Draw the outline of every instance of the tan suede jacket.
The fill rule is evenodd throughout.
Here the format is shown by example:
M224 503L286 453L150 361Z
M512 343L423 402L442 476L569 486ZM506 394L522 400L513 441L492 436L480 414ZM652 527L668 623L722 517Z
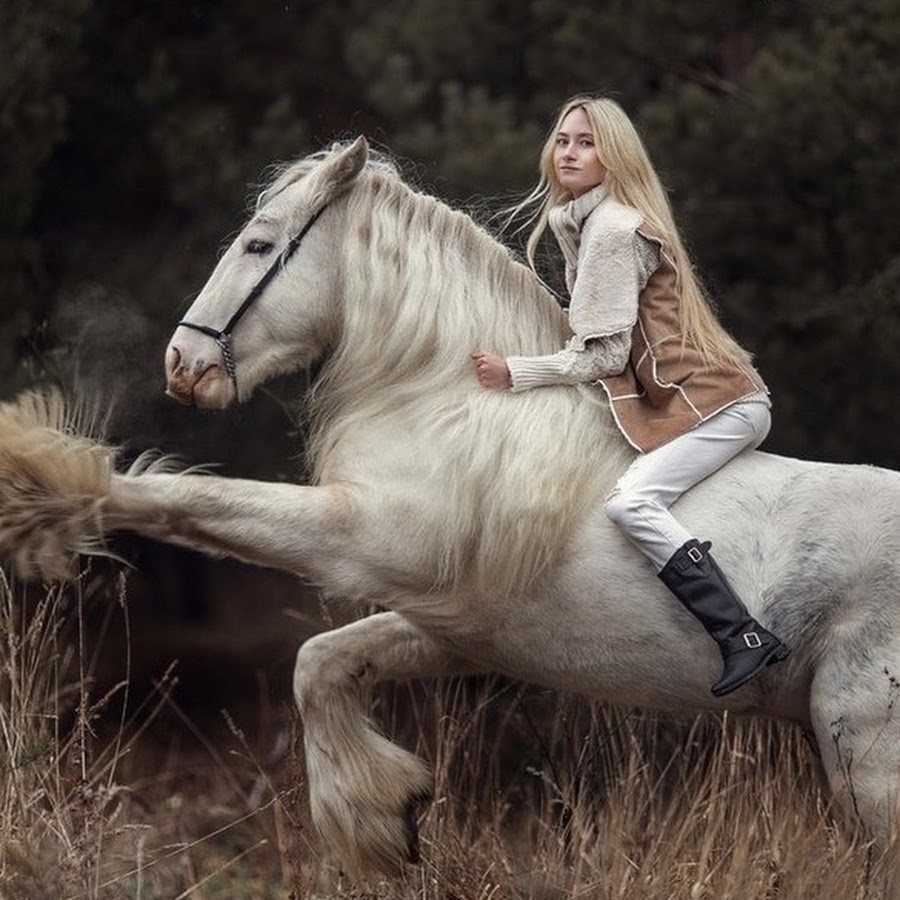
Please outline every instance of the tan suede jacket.
M549 222L566 260L566 279L571 298L568 320L574 334L563 351L547 357L507 357L513 391L528 390L542 385L588 381L601 384L609 396L615 420L628 441L640 451L649 451L684 433L735 402L751 398L768 403L766 386L753 366L725 363L710 369L696 350L681 345L680 306L674 265L666 243L643 222L640 213L611 199L602 185L551 211Z
M631 444L646 452L688 431L733 403L756 396L764 401L768 389L757 371L750 364L723 363L713 368L705 364L700 353L689 346L682 347L675 268L662 242L642 226L639 232L649 239L658 241L661 247L660 262L639 295L637 317L631 333L631 348L627 365L622 373L601 378L601 383L608 393L616 423Z

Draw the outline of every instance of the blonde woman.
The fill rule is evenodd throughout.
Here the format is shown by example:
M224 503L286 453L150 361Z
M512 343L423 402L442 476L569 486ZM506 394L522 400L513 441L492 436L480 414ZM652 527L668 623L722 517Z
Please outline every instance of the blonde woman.
M747 612L709 553L711 543L698 541L668 511L678 497L746 448L759 446L771 428L768 390L745 352L719 325L698 283L672 217L668 201L636 129L620 106L610 99L585 96L572 99L563 106L541 154L539 184L518 210L537 207L537 222L528 242L528 259L533 268L535 247L548 224L564 255L570 299L569 320L573 335L564 348L550 356L505 358L487 353L474 353L477 376L485 388L525 391L545 385L599 382L606 390L617 426L640 453L606 500L606 513L653 563L661 580L706 629L720 649L724 667L721 679L712 686L713 695L723 696L743 685L768 665L786 658L788 649Z

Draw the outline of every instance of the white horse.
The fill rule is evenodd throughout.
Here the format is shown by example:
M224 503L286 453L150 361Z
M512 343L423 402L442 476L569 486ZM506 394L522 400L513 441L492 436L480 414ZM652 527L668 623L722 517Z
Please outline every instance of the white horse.
M0 416L0 543L23 567L58 573L73 550L95 551L104 534L120 529L301 574L328 595L376 603L389 610L312 638L298 652L293 689L304 723L312 815L324 839L351 872L395 870L415 850L414 804L429 791L429 772L419 759L380 736L365 715L366 688L379 681L488 671L631 705L765 714L798 721L815 731L828 779L877 834L889 833L900 774L900 717L895 709L900 667L900 476L877 468L815 464L750 451L680 499L676 513L700 537L712 537L717 557L751 612L793 647L791 658L722 700L708 692L720 665L718 649L603 514L603 499L634 454L614 426L598 388L545 387L520 395L480 389L469 357L474 350L541 355L559 348L566 337L565 316L534 276L465 215L409 187L360 140L288 166L260 197L255 213L223 257L172 338L165 356L169 393L184 402L217 409L242 400L270 377L326 359L311 393L313 485L304 486L157 471L152 465L117 474L110 457L44 428L40 410L6 407Z

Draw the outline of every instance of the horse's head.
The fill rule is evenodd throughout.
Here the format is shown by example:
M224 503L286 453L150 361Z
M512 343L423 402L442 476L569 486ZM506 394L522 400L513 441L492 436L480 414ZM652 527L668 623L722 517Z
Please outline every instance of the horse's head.
M336 257L340 218L333 201L347 191L367 161L369 147L362 136L347 148L295 164L284 172L261 197L256 212L219 261L213 273L173 335L165 354L167 394L182 402L208 408L221 408L248 397L256 386L278 374L299 369L316 359L335 335L339 317Z

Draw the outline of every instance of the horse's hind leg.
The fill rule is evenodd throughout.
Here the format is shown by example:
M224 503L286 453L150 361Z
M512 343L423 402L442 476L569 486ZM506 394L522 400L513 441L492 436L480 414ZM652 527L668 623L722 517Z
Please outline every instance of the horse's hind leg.
M900 826L898 800L900 796L900 646L885 643L880 646L852 647L848 639L843 647L834 648L817 670L811 688L811 714L824 768L833 792L845 807L862 821L882 846L886 847ZM887 628L879 633L886 638Z
M294 678L294 693L303 721L312 819L325 842L335 853L348 873L357 877L374 870L392 874L405 862L417 859L415 806L430 794L431 776L423 761L387 740L372 727L364 708L367 692L375 682L464 673L468 665L440 648L411 623L395 613L381 613L307 640L298 653Z

